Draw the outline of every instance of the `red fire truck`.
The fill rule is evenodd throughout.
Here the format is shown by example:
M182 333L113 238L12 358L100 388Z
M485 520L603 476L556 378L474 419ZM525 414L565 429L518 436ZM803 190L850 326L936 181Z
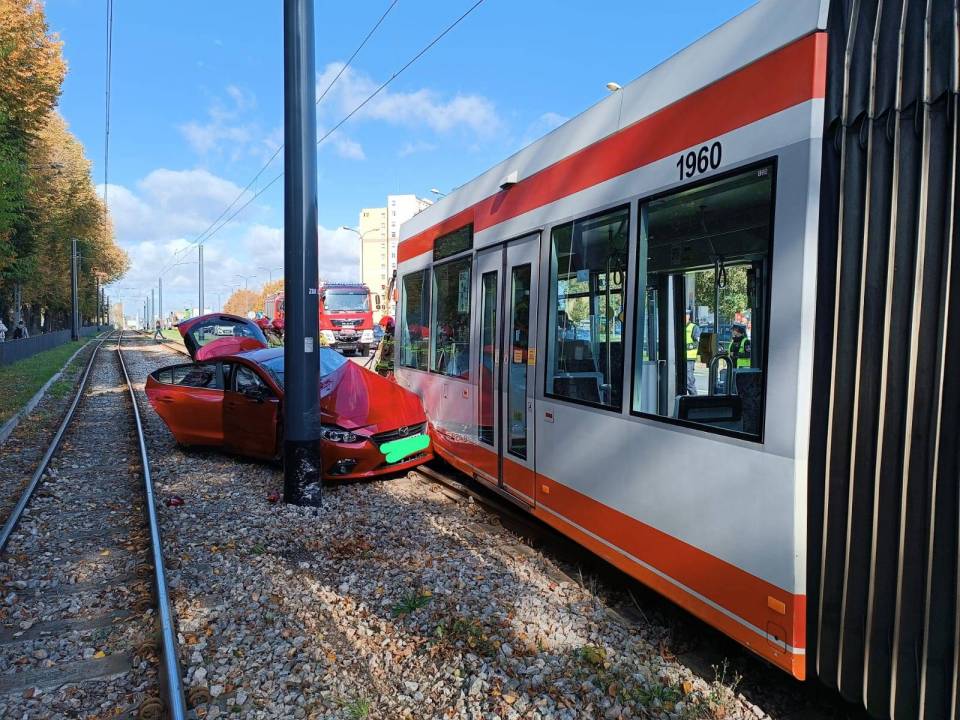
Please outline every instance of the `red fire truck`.
M325 283L319 287L319 328L322 343L343 353L356 352L362 355L367 355L374 340L371 296L368 286L358 283ZM278 333L283 333L285 316L284 307L284 292L278 292L267 297L265 301L264 314Z

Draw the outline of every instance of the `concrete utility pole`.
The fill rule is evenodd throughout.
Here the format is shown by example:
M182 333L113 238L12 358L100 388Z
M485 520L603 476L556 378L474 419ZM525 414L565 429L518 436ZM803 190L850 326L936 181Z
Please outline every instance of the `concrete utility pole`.
M288 503L319 506L322 501L320 434L318 334L318 231L317 227L315 73L313 0L284 0L284 126L285 130L284 227L285 336L284 351L285 372L284 433L284 501Z
M155 295L155 291L152 287L151 291L150 304L151 311L150 314L150 328L153 329L156 317Z
M75 341L79 339L79 320L78 297L78 273L77 250L77 238L71 239L71 339Z
M198 315L204 315L204 281L203 258L203 245L202 243L198 245L198 254L199 268L198 272L199 284L199 296Z
M163 311L162 288L162 277L158 277L158 295L159 309L158 316L161 323L161 327L165 326Z

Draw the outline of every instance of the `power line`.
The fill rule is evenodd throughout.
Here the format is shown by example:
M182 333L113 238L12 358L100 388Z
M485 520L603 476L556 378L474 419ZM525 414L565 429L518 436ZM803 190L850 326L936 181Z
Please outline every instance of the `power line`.
M284 144L282 142L270 157L247 184L211 224L202 232L195 239L191 244L176 252L180 253L192 246L203 242L207 235L217 224L234 206L253 185L284 148ZM399 0L393 0L377 21L371 28L346 62L316 100L318 106L343 74L380 26ZM270 182L264 189L272 185L274 181Z
M104 153L104 192L103 196L105 229L109 223L108 206L109 152L110 117L111 98L112 64L112 38L113 16L113 0L106 0L106 21L107 25L106 44L105 93L105 130Z
M317 147L329 137L397 78L458 25L463 20L485 1L477 0L469 9L448 26L410 60L395 72L360 103L321 137L317 142ZM282 177L282 172L273 178L217 227L209 232L204 240L208 240Z

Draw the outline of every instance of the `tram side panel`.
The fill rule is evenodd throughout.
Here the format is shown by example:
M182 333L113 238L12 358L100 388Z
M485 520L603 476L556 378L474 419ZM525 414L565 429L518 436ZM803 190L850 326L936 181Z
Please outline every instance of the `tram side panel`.
M809 427L810 372L816 253L817 188L822 102L816 97L708 140L724 144L724 162L697 178L677 177L677 157L670 156L514 216L477 233L475 249L543 228L537 344L535 514L796 676L805 676L806 437ZM737 261L763 290L755 304L757 359L742 369L743 381L763 376L766 412L752 432L715 432L688 422L674 422L687 374L680 364L656 411L634 403L644 384L633 336L638 324L637 273L657 270L638 249L641 217L657 194L692 192L722 179L749 184L766 179L775 180L769 247L736 249ZM560 316L551 276L553 231L580 237L620 205L629 209L629 256L623 332L607 326L599 335L621 332L620 359L591 357L576 328ZM398 368L398 380L424 397L439 452L471 475L480 466L476 458L486 452L476 441L476 383L419 368ZM683 262L661 252L662 276L682 284L684 276L711 267L719 255ZM546 365L555 362L558 326L565 338L563 382L546 389ZM430 249L418 242L419 255L401 262L400 276L431 265ZM567 272L566 285L612 281L610 273ZM620 398L597 407L609 391L605 368L621 375ZM673 318L682 313L683 295L660 290L663 299L676 303ZM712 94L718 104L710 112L722 115L724 95ZM596 338L595 318L582 328ZM471 214L462 210L454 222L470 222ZM804 40L819 52L818 38ZM587 403L571 402L571 391ZM592 371L582 359L596 363Z

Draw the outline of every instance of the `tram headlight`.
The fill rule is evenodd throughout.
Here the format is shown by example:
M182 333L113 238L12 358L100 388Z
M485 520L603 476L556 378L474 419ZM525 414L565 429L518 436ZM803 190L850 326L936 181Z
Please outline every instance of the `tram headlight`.
M361 332L360 341L362 343L373 343L373 329L366 329Z
M353 432L334 426L321 426L321 439L333 442L344 443L354 443L358 441L359 436Z

